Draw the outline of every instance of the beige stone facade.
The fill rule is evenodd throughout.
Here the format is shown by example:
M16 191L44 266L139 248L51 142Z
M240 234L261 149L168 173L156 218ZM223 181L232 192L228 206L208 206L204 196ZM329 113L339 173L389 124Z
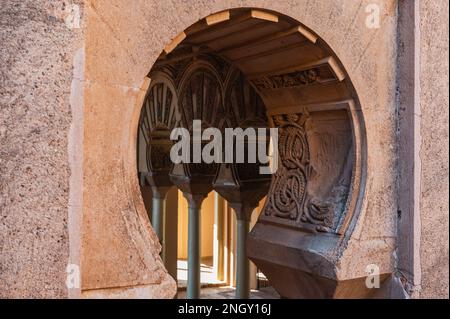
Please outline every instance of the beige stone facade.
M448 186L448 1L417 0L406 6L394 0L282 1L249 0L241 1L75 1L65 4L40 1L9 1L0 12L2 19L0 34L1 41L0 136L0 297L84 298L172 298L176 292L176 283L166 270L159 255L161 247L147 217L136 172L136 147L138 122L145 96L151 81L147 76L163 50L187 28L212 14L235 8L252 8L289 17L299 22L320 37L340 61L358 99L356 112L362 119L360 130L365 133L360 146L361 185L356 211L342 253L333 262L337 282L367 277L366 266L375 263L386 278L380 297L448 298L449 227ZM66 268L69 264L80 266L81 286L68 289ZM367 20L373 3L380 9L379 28L367 27Z

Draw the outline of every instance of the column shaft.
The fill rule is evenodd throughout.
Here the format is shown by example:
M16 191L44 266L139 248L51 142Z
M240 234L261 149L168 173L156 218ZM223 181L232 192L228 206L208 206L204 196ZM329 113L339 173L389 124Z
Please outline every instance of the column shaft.
M158 238L161 245L161 257L164 263L165 255L165 240L166 206L166 195L170 187L152 187L152 216L151 220L152 226Z
M246 247L247 237L249 230L249 220L245 219L237 219L237 237L236 252L237 256L236 271L236 299L248 299L250 295L249 261L247 255L247 251Z
M188 271L187 294L186 294L188 299L196 299L200 298L200 230L200 225L201 215L200 217L201 209L197 206L189 205L188 216Z
M224 200L218 193L215 193L214 204L214 236L213 259L213 268L215 275L218 280L223 281L224 279L224 233L223 235L224 214L223 210Z
M152 203L152 225L154 230L158 237L161 244L165 243L164 242L164 235L165 213L165 202L163 198L161 198L153 196Z

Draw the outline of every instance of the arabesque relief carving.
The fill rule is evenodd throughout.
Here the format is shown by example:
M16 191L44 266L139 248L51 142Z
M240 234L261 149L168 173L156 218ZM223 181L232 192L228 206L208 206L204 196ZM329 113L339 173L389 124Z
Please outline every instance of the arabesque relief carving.
M332 204L311 196L308 192L308 183L314 173L314 169L311 162L309 145L305 127L309 117L308 112L303 113L283 115L276 115L272 117L273 122L279 129L279 147L280 165L273 179L267 202L264 211L265 215L291 220L297 223L308 223L316 226L316 231L328 231L331 229L333 220L333 211Z
M305 70L289 72L281 74L262 76L251 80L254 86L259 90L265 90L285 88L304 86L314 84L320 84L336 80L335 76L328 65L322 65L317 67Z

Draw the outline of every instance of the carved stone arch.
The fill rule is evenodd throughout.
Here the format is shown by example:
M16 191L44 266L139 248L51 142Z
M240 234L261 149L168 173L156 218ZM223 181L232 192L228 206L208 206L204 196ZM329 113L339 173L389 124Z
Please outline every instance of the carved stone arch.
M226 123L226 127L231 128L241 128L245 130L249 128L254 129L256 134L258 129L265 129L269 128L269 122L266 114L267 110L262 100L257 92L241 71L237 67L232 67L225 83L224 96L224 104ZM235 170L235 179L242 182L245 181L254 188L255 192L252 196L252 205L257 206L262 197L267 194L268 186L267 184L270 179L270 175L263 176L259 172L260 167L259 159L256 157L256 163L251 164L247 162L247 154L248 150L244 148L245 163L234 163L232 169ZM263 187L257 187L257 185L263 183ZM267 134L267 141L269 141L268 136L268 132L264 132ZM225 127L219 127L223 131Z
M179 108L181 116L181 125L191 130L192 121L195 119L202 120L203 127L219 127L223 119L223 105L224 101L223 96L224 89L223 78L219 71L211 61L206 59L198 59L187 65L182 75L178 85L179 99Z
M145 98L145 104L151 96L155 94L155 87L158 86L167 91L171 95L164 95L164 90L160 98L166 101L162 104L158 104L158 108L153 110L155 110L158 112L158 116L153 118L155 123L163 126L172 129L178 125L180 120L180 116L178 108L178 94L176 84L173 79L172 74L171 75L167 69L161 69L163 70L158 70L149 74L151 81L150 85Z
M265 127L269 125L266 113L266 108L261 98L250 82L246 79L245 75L237 68L233 67L230 71L225 83L224 96L224 104L228 127L247 127L253 124L261 127Z
M192 60L182 74L178 89L180 93L180 110L187 126L194 118L205 119L202 112L193 107L187 83L202 83L190 79L201 74L214 74L223 87L218 91L222 92L223 114L220 122L206 121L205 126L222 127L254 127L267 122L279 132L279 151L278 170L273 174L267 201L257 223L249 236L249 257L262 269L279 293L285 297L303 297L308 295L298 287L306 285L327 296L337 295L341 273L337 266L353 234L360 210L364 192L366 156L364 122L358 96L349 75L338 57L324 39L299 21L277 13L258 9L228 10L229 17L220 23L211 25L199 22L187 29L179 50L174 46L161 63L179 63L181 59ZM215 188L227 195L231 192L222 181L233 175L235 181L246 180L255 172L242 165L233 165L231 172L226 165L221 165L219 174L223 179L216 179ZM258 105L264 105L267 121L261 121L264 117ZM230 199L236 196L224 196Z
M147 178L152 186L167 186L171 184L168 177L172 164L170 158L170 149L172 145L170 138L170 134L172 129L179 126L180 118L178 107L178 96L175 85L170 74L164 70L158 70L150 74L151 82L146 94L142 108L138 128L138 169L142 177Z

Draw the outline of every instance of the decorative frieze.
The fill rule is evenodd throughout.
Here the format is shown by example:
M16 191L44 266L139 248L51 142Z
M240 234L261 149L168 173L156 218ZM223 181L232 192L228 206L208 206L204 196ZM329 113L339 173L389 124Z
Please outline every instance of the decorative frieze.
M337 79L333 72L330 68L328 64L326 64L306 70L295 71L279 74L267 75L258 77L251 80L252 84L259 90L266 90L286 88L297 87L315 84L320 84L332 81L336 81Z

